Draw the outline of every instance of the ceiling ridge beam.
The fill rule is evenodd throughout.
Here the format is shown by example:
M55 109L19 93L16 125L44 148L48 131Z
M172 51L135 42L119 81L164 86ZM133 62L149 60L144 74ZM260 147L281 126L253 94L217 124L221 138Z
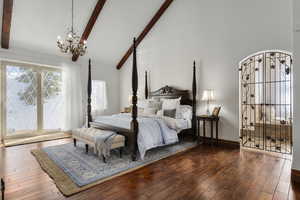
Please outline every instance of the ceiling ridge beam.
M95 24L100 13L103 8L106 1L107 0L98 0L98 1L89 20L81 37L81 41L79 42L84 42L82 41L87 40ZM72 57L72 61L76 62L79 56L80 55L73 55Z
M164 13L173 1L174 0L165 0L164 2L159 9L152 18L138 37L136 41L136 45L137 47L140 43L152 28ZM116 67L117 69L121 69L121 68L130 56L132 54L133 50L133 45L131 45L131 46L127 51L120 61L117 65Z
M2 26L1 43L1 47L5 49L7 49L9 48L10 34L11 26L12 16L13 4L13 0L3 0L3 11Z

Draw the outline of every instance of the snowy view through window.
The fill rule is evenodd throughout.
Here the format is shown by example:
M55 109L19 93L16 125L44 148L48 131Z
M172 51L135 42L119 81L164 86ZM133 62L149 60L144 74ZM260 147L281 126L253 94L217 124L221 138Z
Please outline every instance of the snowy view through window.
M61 91L62 89L62 76L60 71L53 71L41 70L35 71L31 68L11 66L6 66L6 123L7 135L14 133L30 132L38 130L38 123L43 121L42 129L49 130L60 129L62 126L62 112L63 100ZM40 108L43 114L43 119L38 119L38 108ZM42 76L42 82L38 81L38 76ZM38 92L38 88L41 88L41 93ZM41 101L42 105L38 105ZM41 99L39 102L38 99Z

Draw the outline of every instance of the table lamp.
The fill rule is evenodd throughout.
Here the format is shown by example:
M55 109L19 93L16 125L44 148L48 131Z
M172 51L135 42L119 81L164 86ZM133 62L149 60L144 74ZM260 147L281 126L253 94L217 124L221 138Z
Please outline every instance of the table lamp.
M210 115L209 107L210 105L210 101L214 100L214 91L210 89L206 90L203 91L202 100L207 102L207 107L206 111L207 115Z

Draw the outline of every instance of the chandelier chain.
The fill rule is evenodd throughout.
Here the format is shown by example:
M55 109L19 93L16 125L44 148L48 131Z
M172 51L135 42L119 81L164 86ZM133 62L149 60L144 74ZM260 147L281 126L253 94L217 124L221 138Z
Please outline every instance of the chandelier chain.
M74 32L74 27L73 29L74 25L74 0L72 0L72 17L71 21L72 19L72 24L71 31Z

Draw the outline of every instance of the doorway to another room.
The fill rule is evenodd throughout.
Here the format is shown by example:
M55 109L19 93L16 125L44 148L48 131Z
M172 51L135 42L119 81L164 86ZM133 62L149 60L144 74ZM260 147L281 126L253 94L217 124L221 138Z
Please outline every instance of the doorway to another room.
M240 131L241 145L244 147L257 149L272 152L287 154L291 154L293 141L292 135L293 115L293 90L292 83L293 79L292 74L292 57L291 53L277 50L273 51L265 51L254 54L244 59L240 63L240 106Z

